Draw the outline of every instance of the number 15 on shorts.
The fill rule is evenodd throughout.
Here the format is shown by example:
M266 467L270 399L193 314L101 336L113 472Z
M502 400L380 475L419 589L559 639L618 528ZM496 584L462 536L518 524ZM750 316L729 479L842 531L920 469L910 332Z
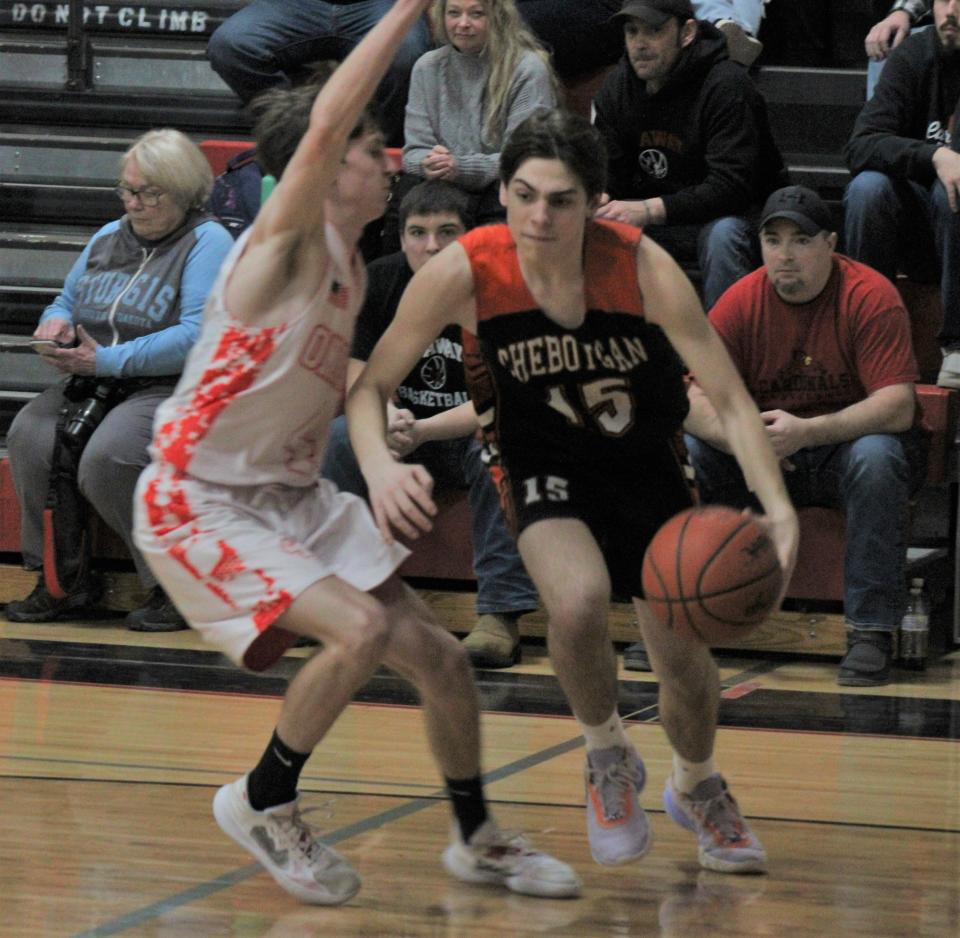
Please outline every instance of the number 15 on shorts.
M544 500L554 502L565 502L569 500L568 486L569 484L567 479L552 475L528 477L523 483L525 505L531 505Z

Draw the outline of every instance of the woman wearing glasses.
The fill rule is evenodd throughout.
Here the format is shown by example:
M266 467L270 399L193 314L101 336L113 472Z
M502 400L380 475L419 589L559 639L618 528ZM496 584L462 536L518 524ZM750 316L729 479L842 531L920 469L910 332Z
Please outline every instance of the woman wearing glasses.
M152 592L146 605L129 614L126 624L138 631L167 631L186 627L142 559L131 539L133 491L141 469L147 465L154 410L171 392L199 331L203 307L221 264L233 243L227 231L202 211L212 184L212 174L201 151L182 133L168 129L145 132L121 158L118 194L125 214L97 231L67 275L61 294L46 308L34 333L37 349L65 378L33 399L15 418L7 439L14 484L21 511L21 548L25 567L42 571L44 564L44 516L52 468L64 464L57 452L68 430L79 431L66 442L81 453L75 470L79 492L128 546L144 587ZM77 558L67 558L72 574L51 588L50 566L27 598L7 604L6 618L23 623L81 616L100 597L99 579ZM69 422L79 409L87 413L86 423ZM67 523L63 508L53 525Z

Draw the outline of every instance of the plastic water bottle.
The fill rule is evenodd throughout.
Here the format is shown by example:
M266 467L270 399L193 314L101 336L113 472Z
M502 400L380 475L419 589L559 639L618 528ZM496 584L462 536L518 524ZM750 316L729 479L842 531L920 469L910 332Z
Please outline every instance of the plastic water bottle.
M930 604L924 588L924 579L918 578L912 580L906 613L902 619L900 635L900 651L901 665L905 668L913 670L922 670L926 668L929 633L929 620Z

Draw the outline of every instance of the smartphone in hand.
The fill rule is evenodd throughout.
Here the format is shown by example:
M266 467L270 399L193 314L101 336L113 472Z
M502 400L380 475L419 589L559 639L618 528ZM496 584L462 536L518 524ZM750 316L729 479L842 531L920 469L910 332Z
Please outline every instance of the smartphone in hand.
M60 343L51 339L30 339L29 342L30 347L41 354L45 351L53 349L57 349L62 347Z

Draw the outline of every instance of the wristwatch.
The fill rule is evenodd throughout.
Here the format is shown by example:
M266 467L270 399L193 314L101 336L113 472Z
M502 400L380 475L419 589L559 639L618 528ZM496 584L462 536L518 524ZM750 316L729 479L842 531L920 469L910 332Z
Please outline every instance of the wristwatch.
M932 0L896 0L889 12L892 13L901 10L906 12L912 24L914 24L930 11L932 7Z

